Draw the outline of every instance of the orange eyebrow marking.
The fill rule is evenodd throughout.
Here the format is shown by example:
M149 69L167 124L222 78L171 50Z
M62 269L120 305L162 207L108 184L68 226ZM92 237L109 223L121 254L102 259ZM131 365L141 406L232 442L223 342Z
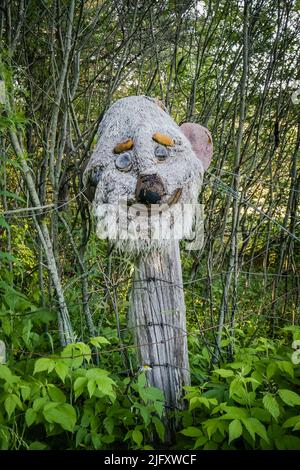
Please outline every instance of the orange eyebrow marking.
M166 135L162 134L158 132L156 132L152 137L153 140L160 144L167 146L174 146L174 140L170 137Z
M120 154L121 153L127 150L133 149L134 143L132 139L129 139L125 141L116 145L114 148L114 153Z

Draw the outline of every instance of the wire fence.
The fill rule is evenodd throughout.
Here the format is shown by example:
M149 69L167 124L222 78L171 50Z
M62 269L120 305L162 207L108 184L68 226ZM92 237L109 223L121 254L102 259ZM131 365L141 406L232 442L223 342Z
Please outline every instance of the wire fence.
M225 190L228 194L239 201L239 203L245 205L258 213L285 232L290 237L299 242L300 242L300 238L289 230L277 220L261 209L255 204L250 202L249 197L242 196L241 192L236 192L216 175L209 171L207 171L210 177L214 178L217 185L221 190ZM44 205L36 207L35 206L24 208L18 208L2 212L4 216L20 218L28 218L33 217L36 211L43 211L38 215L43 216L55 211L59 210L70 204L81 196L87 200L85 193L87 186L86 186L67 201L59 205L51 204ZM215 185L215 183L207 179L206 183ZM22 215L21 212L28 212L31 211L34 213L28 214ZM224 170L223 171L232 175L237 175L237 174Z
M123 352L127 350L137 350L145 347L159 345L172 341L176 338L193 337L197 338L207 332L209 332L217 329L219 325L212 325L208 327L200 328L198 332L192 331L189 332L182 329L183 333L171 336L169 338L158 341L149 342L137 345L135 344L124 345L108 349L87 353L75 353L69 356L64 356L53 354L46 354L45 352L31 351L27 351L23 349L13 348L7 348L6 350L15 354L19 354L27 356L31 359L37 358L62 359L74 359L82 357L86 357L102 355L109 355L118 352ZM289 319L285 319L277 315L258 314L253 312L242 316L242 319L236 319L236 324L241 326L248 320L255 316L258 320L262 318L266 318L270 320L275 318L282 322L291 323ZM146 323L131 327L122 328L121 332L138 329L144 327L155 326L159 326L161 327L166 326L174 328L174 326L166 323L164 324L160 323L156 324L152 323ZM231 321L229 320L224 322L225 329L231 326ZM281 328L278 324L275 328Z

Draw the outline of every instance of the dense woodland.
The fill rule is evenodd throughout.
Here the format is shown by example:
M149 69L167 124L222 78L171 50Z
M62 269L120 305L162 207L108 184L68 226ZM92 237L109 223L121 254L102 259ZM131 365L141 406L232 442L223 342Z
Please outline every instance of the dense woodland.
M204 205L205 240L201 251L185 251L183 240L181 250L188 329L189 357L193 384L186 391L186 409L175 411L178 431L172 449L300 449L300 353L299 298L300 293L299 156L300 143L299 20L300 2L296 0L0 0L0 237L0 333L1 347L0 384L0 449L148 449L164 447L163 395L160 390L147 386L145 372L136 366L132 333L126 322L133 267L131 256L117 252L107 241L97 239L90 205L81 175L97 140L97 129L106 110L116 99L130 95L148 95L161 100L177 123L192 121L210 128L214 144L213 162L206 173L199 201ZM63 324L75 340L68 345L61 333Z

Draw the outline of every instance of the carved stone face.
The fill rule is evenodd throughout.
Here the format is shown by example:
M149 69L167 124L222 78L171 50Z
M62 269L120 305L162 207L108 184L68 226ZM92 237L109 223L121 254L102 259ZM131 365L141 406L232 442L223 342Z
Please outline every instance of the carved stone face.
M159 105L157 101L144 96L131 96L117 101L106 113L100 125L98 142L83 175L84 185L90 193L94 192L92 199L98 234L100 238L110 238L120 248L136 251L149 248L160 247L169 242L168 225L175 226L186 205L196 204L204 172L209 163L212 152L212 141L209 131L199 125L186 123L179 127L170 116ZM188 237L192 226L193 218L191 213L186 217L181 230L176 229L175 239Z

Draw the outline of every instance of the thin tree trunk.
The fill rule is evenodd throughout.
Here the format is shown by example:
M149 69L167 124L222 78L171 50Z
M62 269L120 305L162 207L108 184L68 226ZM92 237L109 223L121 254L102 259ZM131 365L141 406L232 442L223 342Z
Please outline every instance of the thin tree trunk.
M47 261L48 267L55 290L59 306L58 319L59 333L61 345L64 346L74 340L74 335L71 324L67 306L65 300L61 283L54 255L49 232L46 222L42 218L38 218L38 214L34 218L41 243L43 247ZM24 180L27 186L33 205L40 208L40 201L37 194L34 182L32 178L30 169L27 164L26 159L16 134L11 128L9 132L11 142L15 152L19 159Z

